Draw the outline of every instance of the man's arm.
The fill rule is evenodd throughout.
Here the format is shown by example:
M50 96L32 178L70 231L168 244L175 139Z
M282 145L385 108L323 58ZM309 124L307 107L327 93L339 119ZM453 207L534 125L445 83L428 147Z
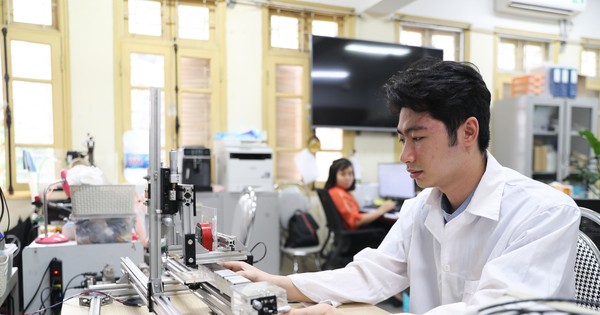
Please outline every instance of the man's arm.
M293 301L304 302L311 302L311 300L295 287L292 281L286 276L273 275L265 272L244 262L238 261L231 261L227 262L223 262L222 266L231 270L248 279L253 282L262 281L266 281L278 286L286 290L288 299Z

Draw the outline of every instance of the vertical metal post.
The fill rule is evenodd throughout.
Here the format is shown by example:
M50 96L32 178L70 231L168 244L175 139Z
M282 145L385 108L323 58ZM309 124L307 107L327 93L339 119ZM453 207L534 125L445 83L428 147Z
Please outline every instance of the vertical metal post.
M160 89L156 88L150 88L150 124L149 141L150 145L149 152L149 171L150 195L150 251L149 255L150 261L150 284L152 292L148 294L163 293L161 277L162 273L161 242L161 194L162 180L160 175L161 163L160 159L161 141L161 120Z

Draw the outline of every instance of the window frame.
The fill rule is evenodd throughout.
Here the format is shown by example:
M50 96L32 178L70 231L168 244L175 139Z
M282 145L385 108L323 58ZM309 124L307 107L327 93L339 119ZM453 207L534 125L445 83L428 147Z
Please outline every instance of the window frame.
M535 33L529 33L516 30L504 29L497 29L495 32L494 59L494 90L493 97L495 101L503 98L505 93L505 89L509 87L513 78L524 75L526 70L524 69L520 69L512 71L500 70L498 67L498 48L502 38L505 38L518 41L522 43L531 42L542 42L547 44L547 57L544 62L556 64L558 60L558 52L560 48L560 43L557 37L551 34Z
M54 149L54 158L62 161L64 157L56 154L64 153L71 148L71 119L69 83L69 68L68 39L66 35L68 31L66 20L66 5L56 0L52 0L52 25L48 26L17 22L13 22L10 7L13 1L4 1L2 7L2 20L7 30L6 44L10 46L5 49L3 40L0 44L2 52L7 51L8 69L4 69L5 65L3 63L2 68L9 76L8 92L6 88L5 81L3 81L2 99L5 103L7 92L9 97L8 105L14 115L14 97L12 85L11 41L15 40L49 45L51 50L51 79L47 81L52 85L53 141L52 145L34 144L26 144L20 145L15 142L15 130L14 119L10 129L10 140L7 133L4 134L4 143L2 144L6 168L10 170L11 176L10 183L8 176L3 176L0 185L7 188L10 195L24 196L30 194L29 182L21 183L17 182L17 147L44 148ZM24 82L39 82L35 79L30 80L25 79ZM9 166L9 150L11 155ZM1 121L6 124L5 118ZM10 150L7 149L10 143ZM55 174L58 179L59 174ZM2 115L6 114L5 110Z
M176 113L182 113L182 95L186 89L182 88L181 73L178 69L182 58L210 58L211 95L210 100L211 123L210 130L211 135L219 131L227 129L227 108L225 100L225 84L221 78L225 72L225 57L224 38L226 5L225 1L209 0L201 2L190 0L158 0L161 4L162 27L161 36L154 36L135 34L130 34L128 30L128 0L113 0L114 5L115 27L115 125L116 129L115 136L116 151L119 157L117 168L119 182L126 182L123 174L124 166L123 134L131 128L131 101L129 93L131 89L129 67L129 53L133 52L154 54L158 53L165 56L165 63L164 67L165 75L164 90L165 112L165 142L164 150L178 149L181 139L181 132L176 133L176 116L169 115L173 105L177 106ZM205 6L209 8L209 40L179 39L173 40L177 30L177 5L183 5ZM212 151L213 145L212 140L208 146ZM175 42L177 46L177 54L174 47ZM178 92L175 96L176 84Z
M296 178L280 178L277 169L277 153L296 153L307 147L313 133L310 121L310 110L309 106L311 93L310 88L310 37L312 33L312 20L335 21L340 18L338 25L338 36L349 37L353 36L354 17L351 10L346 8L311 4L315 6L300 8L284 8L277 6L267 6L263 8L263 64L265 65L263 75L264 80L263 93L265 100L263 107L263 125L269 136L268 143L274 152L273 158L274 166L274 178L276 183L299 180ZM302 111L301 143L298 148L278 147L275 135L277 131L275 79L275 68L277 64L292 64L301 65L305 71L303 71L302 93L301 98L304 105ZM271 47L271 33L270 24L272 15L283 15L302 19L299 23L299 49L294 49ZM344 146L341 152L347 157L353 148L347 144L345 139ZM344 139L350 137L353 133L344 130Z

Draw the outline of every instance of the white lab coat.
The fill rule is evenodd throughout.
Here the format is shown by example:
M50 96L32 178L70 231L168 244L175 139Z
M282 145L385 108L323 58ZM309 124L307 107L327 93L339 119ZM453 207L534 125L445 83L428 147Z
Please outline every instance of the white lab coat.
M353 301L375 304L409 287L411 312L418 314L459 314L482 305L491 303L508 292L517 292L539 297L558 297L573 298L575 290L574 267L580 212L574 201L563 193L502 166L488 153L487 168L468 206L462 213L445 225L440 207L441 193L438 189L426 189L413 199L405 201L398 219L378 249L367 248L356 255L353 262L344 268L314 273L290 275L291 280L299 290L315 302L331 301L334 305Z

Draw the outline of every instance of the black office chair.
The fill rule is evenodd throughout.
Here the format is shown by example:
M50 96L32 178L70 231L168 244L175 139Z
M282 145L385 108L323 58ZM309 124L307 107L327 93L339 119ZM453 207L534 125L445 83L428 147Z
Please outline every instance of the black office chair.
M316 189L327 219L327 226L329 230L327 238L328 241L332 235L333 239L333 244L331 249L327 254L321 253L325 259L322 269L333 269L342 267L352 261L354 255L364 248L369 247L376 248L387 233L386 229L374 228L365 228L354 230L349 230L344 227L342 218L337 209L327 190L321 189ZM326 250L327 240L322 249L322 253Z

